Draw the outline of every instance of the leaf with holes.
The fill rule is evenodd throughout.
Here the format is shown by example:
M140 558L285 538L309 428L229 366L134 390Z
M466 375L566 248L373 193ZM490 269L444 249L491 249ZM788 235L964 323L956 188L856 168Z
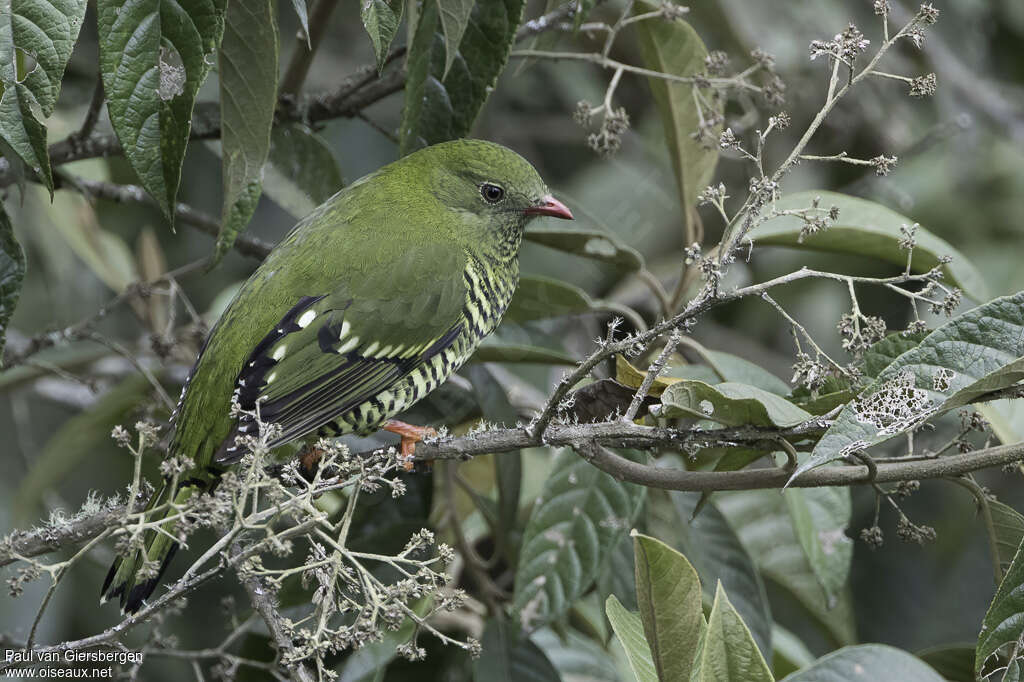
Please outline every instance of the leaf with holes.
M255 210L262 191L263 168L269 153L277 99L279 41L275 5L271 0L232 0L226 14L224 34L219 53L219 72L222 136L223 200L220 231L216 245L213 263L217 263L232 246L238 234L246 228Z
M727 382L712 386L704 382L683 380L673 383L667 387L661 397L663 405L652 407L651 412L660 417L709 419L728 426L745 425L791 427L811 419L812 415L781 397L750 385Z
M8 215L0 203L0 361L2 361L5 343L7 326L16 307L20 294L22 282L25 272L25 259L23 251L15 236Z
M783 215L767 220L752 231L749 237L755 244L783 246L863 256L891 263L902 268L906 265L907 253L897 246L902 237L900 227L912 225L915 221L877 203L832 192L811 190L786 195L775 204L776 211L800 211L808 209L820 198L817 214L825 215L833 205L839 209L839 218L827 228L800 239L804 223L797 215ZM963 289L966 294L977 301L988 299L987 287L981 275L968 260L948 243L920 227L916 233L911 270L916 273L923 273L941 265L946 281ZM941 258L952 257L952 262L941 264Z
M843 648L821 657L809 667L785 677L781 682L838 682L852 680L897 680L901 682L943 682L942 678L931 668L913 655L890 646L877 644L868 644Z
M100 68L111 121L128 161L167 219L173 223L174 206L181 175L181 169L191 126L191 114L198 89L213 66L224 28L225 0L96 0L100 55Z
M559 451L552 471L531 513L524 532L515 580L513 608L524 630L532 630L547 624L562 616L574 602L592 585L609 554L634 521L644 498L645 489L641 486L620 481L596 468L569 449ZM619 451L624 456L636 459L637 455L627 451Z
M525 4L525 0L497 0L477 3L472 9L456 55L450 69L444 68L447 60L439 0L429 0L424 3L408 52L405 99L400 130L400 151L403 156L422 147L467 135L506 64Z
M561 677L545 653L512 623L500 618L493 618L486 624L481 640L484 655L477 658L473 665L473 682L516 682L520 680L534 680L538 682L561 682Z
M706 624L702 610L701 584L696 570L683 555L656 538L634 533L635 570L638 606L645 635L651 649L651 656L660 680L689 680L698 651L698 643Z
M745 682L774 682L773 675L747 627L729 600L720 581L716 587L714 600L700 654L700 660L697 665L699 672L690 682L728 682L741 679Z
M338 163L331 150L322 137L306 126L298 123L275 126L272 132L269 156L264 169L264 193L273 201L297 220L302 218L341 189L345 185Z
M887 440L916 427L929 418L967 404L989 392L1010 386L1024 379L1024 291L1012 296L998 298L961 315L930 333L915 347L900 355L880 372L874 382L843 410L815 447L811 455L794 472L792 479L809 470Z
M53 183L47 148L46 127L34 117L33 108L37 106L44 119L54 112L63 75L82 24L87 4L86 0L50 0L43 2L28 0L7 0L0 10L0 137L7 148L3 150L6 157L11 151L23 163L32 169L52 194Z
M376 58L378 72L382 70L391 44L397 32L403 12L404 4L401 0L362 0L361 5L361 16L364 27L372 42Z
M545 229L528 229L524 234L524 239L550 248L586 258L612 264L625 270L633 271L641 269L644 265L643 256L635 249L621 242L615 237L605 232L564 229Z
M607 599L605 604L606 614L615 634L618 638L626 653L630 668L638 682L657 682L658 676L654 666L650 647L644 633L643 625L639 616L625 608L613 593Z
M648 82L661 118L688 235L695 235L697 195L711 182L718 159L717 128L711 131L701 130L702 121L722 114L721 100L708 88L700 88L691 83L673 82L659 78L649 78ZM704 72L707 50L701 38L689 24L681 19L666 20L654 19L639 22L633 25L638 37L645 68L655 71L683 77L690 77ZM657 4L641 1L634 4L634 15L657 11ZM712 138L710 143L695 134L699 132L707 132ZM703 111L698 109L698 100L702 103Z
M725 517L756 564L761 575L792 595L797 601L831 636L839 645L856 641L850 590L843 589L830 600L795 530L789 504L784 498L794 492L801 496L838 492L849 496L849 490L834 491L823 489L796 489L781 494L773 490L717 493L714 498L715 504ZM835 528L834 521L822 530Z

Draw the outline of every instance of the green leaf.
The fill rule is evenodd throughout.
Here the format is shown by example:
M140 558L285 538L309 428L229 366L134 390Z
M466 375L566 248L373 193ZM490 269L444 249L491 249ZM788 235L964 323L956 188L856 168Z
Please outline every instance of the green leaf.
M169 221L173 222L174 206L191 125L191 114L198 89L210 71L223 32L226 0L96 0L100 52L100 66L111 122L128 161Z
M550 623L561 616L594 582L605 560L635 519L644 498L645 489L641 486L620 481L594 467L568 448L560 451L525 527L515 579L513 609L524 630L531 630ZM620 451L624 456L636 458L627 451Z
M902 333L896 333L890 334L865 350L860 365L860 370L865 377L872 379L876 378L897 357L919 345L927 335L927 331L906 336Z
M726 425L746 425L788 427L802 423L812 418L809 413L777 395L749 385L727 382L712 386L702 381L677 381L667 387L661 397L662 405L652 407L652 412L660 417L671 418L685 417L711 420Z
M442 78L446 76L459 53L458 50L470 18L470 14L475 4L475 0L437 0L438 4L440 20L445 38L445 64Z
M631 670L638 682L657 682L659 678L654 666L650 647L645 636L643 626L639 615L625 609L614 594L608 597L605 604L606 614L613 629L627 655Z
M231 0L226 15L223 40L219 52L219 74L222 135L223 200L220 231L216 245L213 263L218 262L233 244L238 234L244 230L251 219L262 191L263 167L268 157L277 99L279 42L275 3L271 0Z
M635 249L619 241L615 236L599 231L545 228L527 230L524 234L524 239L550 248L590 259L609 263L626 270L633 271L641 269L644 264L643 256Z
M522 363L563 365L573 365L577 363L576 359L562 351L537 346L510 344L487 339L480 345L471 358L471 362L489 362Z
M730 602L720 581L716 588L713 606L708 621L699 667L700 672L696 682L731 682L738 679L747 682L774 682L774 677L752 637L749 630Z
M741 357L724 352L707 349L702 346L692 345L694 349L704 360L721 378L725 382L747 384L780 396L787 396L791 390L786 382L759 366Z
M361 5L361 16L364 27L372 42L376 57L378 72L382 70L391 44L397 32L403 12L404 4L401 0L362 0Z
M14 234L13 227L1 202L0 205L0 366L2 366L3 353L5 344L7 326L17 305L25 272L25 259L23 251Z
M1024 552L1021 545L1017 550L1000 584L983 620L977 643L974 669L976 677L980 675L987 661L998 653L1008 654L1013 653L1016 661L1011 661L1011 666L1018 666L1022 653L1016 645L1024 635Z
M778 678L811 664L815 658L804 643L793 633L778 624L772 624L772 666L773 674Z
M563 682L621 682L612 659L600 644L573 629L563 632L561 637L549 627L531 635L531 640L541 649L560 674Z
M964 405L989 392L1012 385L1024 379L1024 291L1012 296L998 298L963 314L928 334L920 344L899 356L885 368L868 388L845 408L814 448L810 457L795 470L793 478L809 470L884 441L917 426L929 418Z
M1014 556L1024 537L1024 516L1008 505L995 500L989 500L987 504L992 518L995 546L999 559L1001 568L1005 572L1008 568Z
M467 135L506 64L525 4L525 0L499 0L478 3L472 10L456 56L450 70L445 70L446 56L445 42L440 32L439 0L428 0L423 7L408 55L405 100L400 131L400 153L404 155L425 146Z
M849 490L837 488L810 489L799 495L782 494L793 522L793 528L807 558L811 568L825 592L827 598L830 602L843 590L849 576L853 553L853 541L845 535L853 511Z
M610 552L608 559L598 577L596 586L598 594L605 599L613 595L622 602L625 609L634 610L637 606L634 573L634 560L633 541L628 537L623 537Z
M930 666L947 682L976 682L974 671L974 661L975 655L974 644L951 644L932 647L916 652L916 656Z
M592 312L623 312L620 305L593 300L586 292L576 286L555 278L533 275L527 275L522 277L503 319L521 322Z
M660 540L634 532L635 569L638 605L646 639L650 646L652 659L660 680L689 680L694 661L698 653L698 642L705 625L701 602L701 585L696 571L684 556Z
M794 528L790 504L784 497L796 492L799 496L839 493L849 495L849 490L809 489L790 489L781 494L777 491L747 491L736 493L723 492L715 495L715 504L725 517L756 564L761 574L791 594L804 609L841 645L856 641L852 605L848 588L829 599Z
M711 90L696 88L693 84L673 82L658 78L648 78L649 84L661 118L688 235L694 234L697 196L711 181L718 158L718 145L706 143L693 135L700 129L701 115L694 97L702 97L709 100L708 105L717 115L722 113L721 99L709 97ZM678 76L689 77L704 72L707 50L702 40L688 23L680 19L669 20L653 19L633 24L639 40L644 66L651 70ZM634 15L656 11L659 5L641 1L634 4ZM702 115L706 118L710 115L705 111Z
M23 163L32 168L52 195L53 181L47 149L46 127L36 118L33 109L37 107L43 118L48 118L54 111L65 69L81 27L87 4L86 0L50 0L43 2L28 0L8 0L0 10L0 85L0 136Z
M545 655L543 651L510 622L499 618L489 620L485 627L481 642L484 654L473 663L473 681L478 682L518 682L522 680L535 680L539 682L562 682L559 673Z
M272 200L298 220L304 217L342 188L344 181L336 159L325 141L311 129L298 122L275 127L271 134L271 143L268 161L264 168L264 191Z
M909 653L890 646L877 644L848 646L821 657L811 666L784 678L783 682L845 682L851 680L877 681L888 680L903 682L943 682L942 678L931 668Z
M804 222L798 217L793 215L778 216L763 223L748 236L755 244L784 246L847 254L854 254L885 261L904 268L907 260L907 252L898 248L901 226L911 226L914 221L877 203L832 192L812 190L786 195L774 205L777 211L807 209L818 198L824 213L834 206L839 207L839 218L829 227L799 241ZM916 233L911 270L916 273L924 273L939 265L941 257L950 256L953 261L942 266L946 281L963 289L966 294L977 301L988 300L987 288L982 276L965 257L944 240L932 234L922 227Z

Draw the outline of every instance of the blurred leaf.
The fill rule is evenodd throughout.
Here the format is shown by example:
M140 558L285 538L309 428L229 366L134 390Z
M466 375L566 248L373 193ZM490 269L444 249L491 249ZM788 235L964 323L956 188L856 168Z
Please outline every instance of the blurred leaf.
M560 617L594 582L607 557L634 521L644 498L645 489L641 486L620 481L594 467L569 449L559 450L552 470L535 504L525 529L515 579L513 609L524 630L531 630L550 623ZM635 460L638 455L619 450L622 455Z
M305 0L292 0L293 8L299 21L302 34L306 38L307 48L309 45L310 35L308 17L308 8Z
M403 0L364 0L360 3L362 21L365 29L370 38L374 48L378 72L382 71L391 44L397 32L403 12L404 4Z
M824 229L806 237L800 243L800 234L805 223L796 215L783 215L770 219L758 226L749 236L755 244L782 246L865 256L888 262L903 268L907 260L907 253L897 247L901 238L900 227L913 225L914 221L877 203L833 192L812 190L785 195L775 205L775 211L808 209L819 198L823 214L833 206L839 207L839 216L835 223ZM977 301L988 300L987 288L982 276L966 258L945 241L920 227L916 233L911 270L916 273L924 273L939 265L941 257L950 256L954 260L942 266L946 281L963 289L968 296Z
M397 630L388 630L384 632L382 639L370 641L357 648L346 658L339 671L339 682L371 682L379 672L397 657L396 647L411 640L418 626L412 619L407 617ZM423 598L411 605L413 609L421 618L428 613L433 603L433 599Z
M615 596L629 611L637 608L634 568L635 563L632 538L624 537L610 550L608 558L597 578L597 591L600 597L606 600L610 596Z
M650 647L644 633L644 629L639 615L628 610L621 604L613 593L607 599L605 607L607 616L615 633L622 645L627 655L630 666L637 682L657 682L659 678L654 666Z
M268 161L264 168L264 192L277 204L297 219L301 219L343 187L344 181L336 160L329 147L317 133L298 122L274 127L271 134L271 144Z
M574 630L570 629L561 637L548 627L530 636L532 640L544 653L560 674L562 682L620 682L613 660L600 644Z
M74 193L62 192L55 196L49 213L51 225L59 232L73 252L79 257L100 280L114 291L120 293L130 284L139 278L135 268L135 259L130 249L121 237L101 227L93 208L83 196Z
M474 662L472 679L476 682L518 682L522 680L528 680L540 682L562 682L558 672L539 647L535 644L512 623L500 618L493 618L487 622L481 641L484 654Z
M44 119L53 113L57 101L64 72L81 28L87 5L86 0L51 0L44 2L29 0L10 0L0 13L0 85L0 137L21 160L33 170L53 196L53 182L47 146L46 128L34 115L33 108L37 106Z
M725 517L756 564L761 574L789 592L830 635L840 645L856 641L851 598L848 590L841 591L834 600L829 600L794 529L789 503L784 499L787 494L817 494L821 489L790 489L781 494L773 490L746 491L737 493L721 492L715 495L715 504Z
M647 373L635 367L621 354L617 354L615 358L616 362L616 381L634 391L641 386ZM677 377L667 376L658 376L653 381L647 395L654 397L660 397L669 386L683 380Z
M504 319L520 322L577 314L602 309L581 289L571 284L549 277L527 275L522 277L505 314Z
M1012 296L998 298L963 314L928 334L919 345L904 353L886 367L856 401L847 405L814 448L811 455L794 471L793 478L809 470L840 458L850 453L885 441L918 425L929 418L964 405L986 393L1012 385L1024 379L1024 291Z
M110 119L128 161L167 219L173 224L174 206L181 175L181 169L190 131L192 109L197 92L215 62L214 56L222 37L226 0L181 0L173 4L155 0L96 0L100 55L100 66Z
M423 6L408 54L405 100L400 131L400 153L405 155L421 147L466 136L505 66L525 4L524 0L497 0L476 4L471 13L457 54L450 70L445 70L446 58L445 42L439 30L439 0L428 0Z
M23 251L14 234L13 227L1 202L0 204L0 367L2 362L5 343L7 326L17 305L25 272L25 257Z
M893 361L899 356L917 346L929 334L925 332L915 333L906 337L902 332L887 335L884 339L872 345L865 350L859 367L865 377L874 379Z
M794 530L812 570L830 602L839 594L847 583L853 556L853 541L844 534L851 520L852 507L849 489L827 488L806 489L800 495L790 495L788 491L782 495L790 514Z
M82 342L63 345L41 351L33 357L33 364L22 364L0 372L0 390L5 391L13 390L50 373L55 370L73 371L107 356L111 354L110 349L90 342Z
M621 242L614 236L603 232L566 229L545 228L543 229L529 229L524 234L524 239L557 250L594 260L606 262L627 270L633 271L641 269L644 264L643 256L633 248Z
M220 232L217 239L212 265L219 261L230 249L239 233L245 230L254 213L262 190L263 168L269 154L271 133L277 101L279 41L275 3L271 0L231 0L226 13L223 39L219 52L219 67L223 198Z
M721 378L725 382L747 384L780 396L786 396L791 392L788 384L778 377L757 365L743 358L727 353L708 349L698 344L690 345L702 358Z
M652 407L652 412L660 417L671 418L685 417L711 420L727 426L744 425L787 427L802 423L812 418L810 414L779 396L749 385L727 382L713 386L697 381L679 381L666 388L661 397L663 405Z
M533 363L538 364L575 365L577 360L563 351L533 346L509 344L491 340L485 340L477 349L471 358L471 362Z
M701 585L696 571L683 555L656 538L634 533L635 572L638 605L644 632L651 649L651 656L660 680L690 680L691 669L698 653L697 644L705 625L701 602Z
M466 29L475 0L437 0L439 10L440 22L442 26L445 42L445 64L442 79L447 74L459 53L458 49Z
M1003 679L1017 679L1010 676L1015 672L1020 673L1021 655L1018 643L1024 635L1024 554L1019 546L1013 559L992 599L981 625L974 662L974 674L979 677L989 658L1000 652L1014 655L1015 659L1011 660L1009 669Z
M137 267L140 280L146 282L152 282L163 276L167 269L166 259L155 232L148 224L142 229L136 242L136 255ZM167 296L150 296L145 299L131 301L145 320L149 329L156 333L162 334L166 330L170 313L171 299Z
M805 644L794 634L785 628L777 624L772 624L772 671L776 678L789 674L811 664L815 659L814 655L810 652Z
M866 680L890 680L902 682L943 682L941 677L927 665L909 653L890 646L878 644L868 644L856 646L848 646L821 657L811 666L784 678L783 682L834 682L859 679Z
M745 624L730 602L720 582L716 586L714 601L700 653L699 673L698 682L731 682L738 679L747 682L774 682L774 677Z
M992 518L995 546L1002 570L1007 570L1024 538L1024 516L1008 505L995 500L989 500L987 504Z
M615 415L624 413L631 403L636 390L624 385L613 379L599 379L571 392L567 397L572 405L565 412L580 423L590 423L604 421L611 418ZM641 418L647 414L650 406L657 403L657 398L648 395L644 399L637 413L637 418Z
M965 643L935 646L916 652L916 656L930 666L947 682L975 682L974 667L974 661L975 653L973 645Z
M702 113L698 109L696 98L706 99L705 106L722 114L721 99L708 97L710 90L702 90L689 83L670 82L659 78L649 78L648 82L661 118L668 150L674 173L687 235L695 235L697 195L711 182L718 159L718 144L705 144L702 138L693 136L701 129ZM683 77L690 77L705 72L706 47L700 37L689 24L681 19L665 20L656 18L635 23L633 29L638 36L644 66L651 70ZM658 4L641 1L634 5L634 15L657 11ZM703 111L703 119L710 115Z

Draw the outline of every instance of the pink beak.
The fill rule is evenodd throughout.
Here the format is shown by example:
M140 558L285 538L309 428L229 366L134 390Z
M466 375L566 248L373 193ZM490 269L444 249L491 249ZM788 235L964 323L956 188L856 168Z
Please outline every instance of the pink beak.
M568 207L552 196L549 195L541 199L540 203L525 210L526 215L550 216L562 219L573 220L574 216Z

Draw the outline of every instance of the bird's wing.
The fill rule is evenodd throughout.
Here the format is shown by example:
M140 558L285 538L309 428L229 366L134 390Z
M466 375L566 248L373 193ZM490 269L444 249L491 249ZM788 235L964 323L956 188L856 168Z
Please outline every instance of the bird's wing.
M331 292L302 296L252 351L238 378L238 402L244 410L258 409L261 421L279 426L281 432L270 445L277 445L305 435L382 392L450 346L465 328L465 255L448 247L409 250L390 259L386 269L367 269L358 277L345 279ZM229 464L242 454L231 435L214 457L218 464ZM251 420L241 419L237 429L246 434Z

